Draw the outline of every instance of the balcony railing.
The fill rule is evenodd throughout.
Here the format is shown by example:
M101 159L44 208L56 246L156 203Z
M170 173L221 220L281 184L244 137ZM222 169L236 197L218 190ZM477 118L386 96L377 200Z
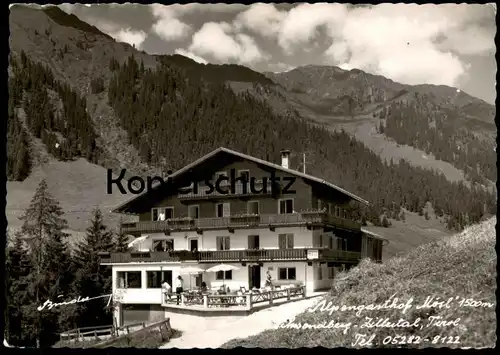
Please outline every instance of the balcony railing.
M132 234L151 233L184 230L236 228L286 226L299 225L310 223L315 224L323 224L345 229L354 230L359 230L361 226L359 223L351 220L333 216L321 211L313 211L309 212L284 214L265 214L249 216L236 216L212 218L201 218L197 219L183 218L176 218L163 221L142 221L135 223L130 223L122 224L122 233Z
M294 249L259 249L212 251L204 251L192 252L187 250L158 252L157 251L145 252L111 253L101 253L101 263L108 263L150 262L170 262L193 261L210 263L221 262L254 262L267 261L290 260L316 260L333 261L351 263L355 263L359 261L362 253L358 252L339 250L333 250L322 248L296 248Z
M231 188L231 186L229 183L219 186L223 191L227 191L227 193L221 193L216 190L215 186L211 189L206 186L198 186L196 193L193 188L188 188L185 193L178 192L178 198L186 200L191 199L204 199L216 197L228 197L246 195L250 196L261 195L269 195L272 193L271 184L269 181L266 185L265 188L262 182L255 181L254 183L247 183L245 187L244 184L240 182L236 182L234 188L234 192Z

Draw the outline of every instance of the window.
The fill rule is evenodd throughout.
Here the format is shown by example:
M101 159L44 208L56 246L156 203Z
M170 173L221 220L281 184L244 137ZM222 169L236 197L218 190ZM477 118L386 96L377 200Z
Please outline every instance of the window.
M216 239L216 244L217 250L230 250L230 237L228 236L217 236Z
M155 221L161 221L173 218L174 216L174 208L172 207L162 207L158 208L153 208L152 211L152 220Z
M348 250L347 247L347 239L342 238L338 238L337 241L338 245L337 246L339 250Z
M332 214L333 210L332 205L331 203L328 203L328 213L331 214Z
M328 248L330 249L334 249L334 238L335 238L334 236L330 236L328 239Z
M319 247L322 247L323 245L323 234L320 234L319 237Z
M292 234L279 234L278 239L279 237L278 243L279 241L279 249L293 249L294 247L294 235Z
M172 278L172 271L147 271L147 288L161 288L161 284L162 280L163 280L167 281L171 286Z
M257 201L249 201L247 204L247 213L252 214L259 214L259 202Z
M250 181L250 174L249 170L242 170L238 171L238 176L241 177L245 177L245 180L248 184Z
M220 218L223 217L229 217L230 215L230 203L217 203L216 206L216 217Z
M140 288L142 287L141 272L139 271L126 271L124 272L117 272L117 288Z
M232 270L227 270L229 271L218 271L216 274L216 280L232 280Z
M279 214L286 214L293 213L293 199L282 199L284 200L279 200Z
M153 238L152 244L153 242L153 246L152 250L155 251L159 252L162 251L169 251L174 249L174 241L173 239L169 239L155 240Z
M195 219L198 219L199 217L199 207L198 205L194 205L192 206L188 206L188 217Z
M321 210L322 208L322 203L321 199L318 199L317 202L318 210Z
M248 249L259 249L260 246L259 235L249 235L248 238Z
M296 280L296 268L279 268L278 271L278 276L279 280Z
M338 217L339 217L339 207L337 206L335 206L335 216Z
M334 279L334 267L329 267L328 270L328 278L330 279Z
M323 269L321 265L319 265L318 268L318 280L322 280L323 279L323 275L322 271Z
M219 178L219 177L223 176L228 177L228 175L226 171L215 172L215 179L214 184L216 184ZM221 180L220 185L221 186L227 186L229 183L229 181L227 180Z

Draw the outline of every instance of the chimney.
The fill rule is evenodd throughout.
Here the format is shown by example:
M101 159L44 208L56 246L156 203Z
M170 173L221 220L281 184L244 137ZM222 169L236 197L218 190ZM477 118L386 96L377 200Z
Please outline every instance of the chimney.
M290 150L282 150L281 153L281 166L285 168L289 169L289 162L290 154Z

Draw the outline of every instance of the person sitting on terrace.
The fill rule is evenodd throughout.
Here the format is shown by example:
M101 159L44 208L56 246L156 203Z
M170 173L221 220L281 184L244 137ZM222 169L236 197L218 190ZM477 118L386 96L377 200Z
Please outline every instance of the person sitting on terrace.
M236 298L236 302L239 304L243 304L245 300L243 296L243 292L240 290L241 291L237 291L237 295L238 297Z
M207 286L206 282L203 281L201 284L201 292L207 292L208 289Z

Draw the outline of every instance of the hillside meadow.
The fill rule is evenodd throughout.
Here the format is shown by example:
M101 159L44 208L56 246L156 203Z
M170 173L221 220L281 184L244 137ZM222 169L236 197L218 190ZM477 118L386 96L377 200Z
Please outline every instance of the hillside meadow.
M224 344L223 348L246 347L279 348L321 347L361 347L359 343L355 346L356 334L374 335L371 347L398 347L421 348L432 347L473 348L494 347L496 342L496 257L495 246L496 236L495 232L496 216L480 224L469 227L459 234L419 246L404 257L395 257L382 264L377 264L365 259L356 267L347 272L338 274L333 283L331 291L325 299L326 304L352 306L382 304L391 298L398 299L398 304L410 302L410 306L403 315L401 309L390 308L360 311L353 310L323 311L319 308L313 312L306 311L292 320L294 324L327 324L332 320L336 323L351 323L351 327L324 329L304 329L282 328L272 329L246 339L236 339ZM401 317L412 325L420 317L419 327L393 328L386 327L360 328L368 320L364 317L371 317L375 323L380 319L388 318L390 322L398 322ZM423 305L428 297L434 297L433 301L443 301L449 308L434 307L417 309L418 305ZM383 344L384 339L394 339L394 335L399 335L397 344ZM456 323L439 326L437 321L452 321ZM476 304L461 302L464 299L473 299ZM410 336L413 344L406 344Z

